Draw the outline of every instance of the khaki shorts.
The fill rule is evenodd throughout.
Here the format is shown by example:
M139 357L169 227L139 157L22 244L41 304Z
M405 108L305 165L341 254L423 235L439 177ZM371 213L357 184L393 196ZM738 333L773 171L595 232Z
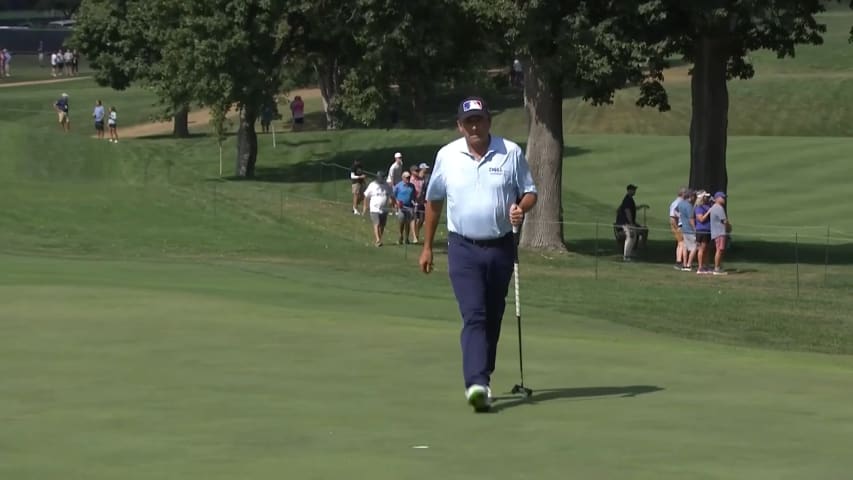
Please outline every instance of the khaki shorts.
M362 195L364 191L364 188L362 184L357 183L353 183L351 189L353 195Z
M682 231L676 226L671 226L671 230L674 236L675 240L679 243L683 242L684 241L684 237Z
M68 114L65 112L58 112L58 120L60 124L63 124L68 122L69 118L68 119Z

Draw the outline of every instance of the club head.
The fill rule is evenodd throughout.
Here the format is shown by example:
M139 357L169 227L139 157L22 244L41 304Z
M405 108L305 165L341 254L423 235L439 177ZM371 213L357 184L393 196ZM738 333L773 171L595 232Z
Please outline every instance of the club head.
M523 386L518 384L516 384L511 391L512 394L521 394L525 398L530 398L533 393L532 389Z

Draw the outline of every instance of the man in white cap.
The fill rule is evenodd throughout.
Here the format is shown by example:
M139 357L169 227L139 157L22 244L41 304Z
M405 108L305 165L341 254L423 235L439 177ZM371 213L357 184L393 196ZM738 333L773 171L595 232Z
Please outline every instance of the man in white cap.
M402 153L396 152L394 156L394 162L389 168L387 181L393 188L402 181L403 164L403 158Z

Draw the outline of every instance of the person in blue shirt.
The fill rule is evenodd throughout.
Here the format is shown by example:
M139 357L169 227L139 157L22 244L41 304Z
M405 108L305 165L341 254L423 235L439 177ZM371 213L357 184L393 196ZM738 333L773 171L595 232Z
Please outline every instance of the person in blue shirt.
M447 257L449 276L463 322L461 334L462 365L466 401L478 412L489 411L491 402L490 378L495 369L497 349L505 303L515 259L513 228L521 225L525 214L533 208L537 200L537 192L529 167L522 150L516 143L490 133L491 117L485 101L478 97L468 97L461 102L457 111L457 127L462 137L446 145L437 153L432 174L426 191L425 232L423 249L419 259L420 270L427 274L433 271L433 243L438 223L446 200L447 206Z
M93 112L94 123L98 139L104 139L104 127L105 109L103 105L101 100L97 100Z
M410 236L415 230L415 224L416 220L414 215L416 190L415 186L411 181L411 174L407 171L402 173L402 180L394 186L394 196L397 202L399 223L399 235L398 244L410 243Z
M696 193L691 190L686 190L683 194L681 199L677 205L676 209L679 215L679 221L684 240L683 262L682 271L692 271L693 262L696 256L696 237L694 208L693 203L696 198Z
M70 124L68 95L69 94L63 93L60 98L54 103L54 108L57 112L60 125L67 134L70 130Z

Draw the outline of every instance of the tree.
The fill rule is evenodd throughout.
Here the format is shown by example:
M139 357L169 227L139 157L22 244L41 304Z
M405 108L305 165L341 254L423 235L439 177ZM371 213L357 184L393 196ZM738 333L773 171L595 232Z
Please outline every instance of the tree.
M690 187L717 191L727 191L728 181L726 156L729 101L727 81L733 78L748 79L754 76L754 68L746 56L750 51L765 49L773 50L779 58L794 57L796 44L821 44L826 27L816 21L814 15L825 10L822 0L696 0L689 2L666 0L668 20L664 27L670 40L668 51L680 54L694 65L691 70L692 113L690 131Z
M290 29L287 21L289 2L285 0L210 0L203 2L192 0L172 0L178 9L181 27L167 33L162 61L163 67L173 77L187 79L192 85L192 98L204 105L222 109L224 105L233 105L239 113L235 174L239 177L253 178L257 159L257 138L255 126L262 105L277 94L281 88L286 56L295 45L288 36Z
M60 10L65 18L71 18L77 11L81 4L81 0L38 0L35 5L35 10Z
M174 77L162 60L166 37L171 32L181 27L175 2L168 0L85 0L81 6L69 45L90 59L90 64L95 71L96 82L102 86L108 86L116 90L125 90L135 83L155 90L162 107L162 118L173 118L173 135L177 137L189 137L188 112L191 101L192 78Z
M362 60L364 52L356 43L353 30L358 17L354 12L359 2L355 0L304 0L294 3L286 18L292 44L299 47L294 49L294 54L305 58L307 67L313 70L318 82L326 116L326 127L331 130L341 128L344 120L341 95L344 79L350 70Z
M614 91L629 84L641 85L638 106L656 106L663 111L669 108L666 95L660 83L663 63L655 60L661 57L665 44L653 40L643 33L646 28L658 25L663 19L659 1L604 0L575 1L543 0L532 2L524 0L468 0L466 5L482 25L490 27L494 38L505 38L511 49L518 52L524 67L524 96L530 124L526 153L539 193L538 205L530 212L522 232L521 246L565 250L563 233L562 184L564 138L562 116L563 99L566 94L576 92L595 105L612 102Z
M427 102L434 96L437 86L473 71L472 65L483 61L482 53L488 47L478 25L456 0L411 0L404 2L389 0L361 0L352 15L358 20L352 22L352 36L363 54L358 63L352 67L344 79L343 98L342 102L348 114L364 124L371 124L394 95L391 86L396 85L401 96L407 97L417 126L423 126ZM443 21L429 21L434 18L441 18ZM457 48L464 44L468 48Z

